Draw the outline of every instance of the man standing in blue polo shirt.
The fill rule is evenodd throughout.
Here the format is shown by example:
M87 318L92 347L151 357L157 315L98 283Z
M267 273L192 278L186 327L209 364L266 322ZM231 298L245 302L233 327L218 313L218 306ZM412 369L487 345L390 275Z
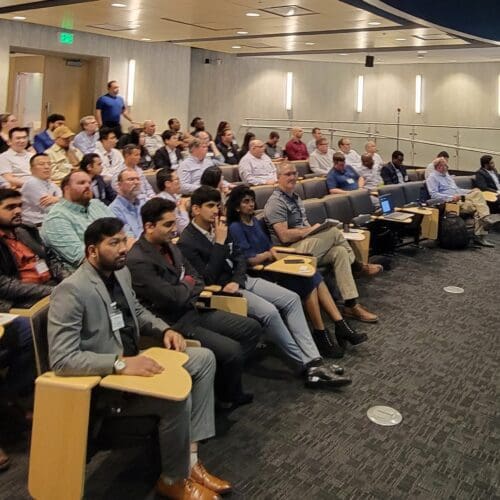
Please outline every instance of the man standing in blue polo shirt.
M342 194L352 190L356 190L364 186L364 179L349 165L345 165L345 157L342 153L338 152L333 155L333 166L327 176L326 181L330 194Z
M129 114L124 99L119 95L119 85L117 81L110 81L107 85L108 93L98 98L96 105L96 117L99 127L108 127L113 129L118 139L122 134L120 120L122 114L129 122L133 121Z

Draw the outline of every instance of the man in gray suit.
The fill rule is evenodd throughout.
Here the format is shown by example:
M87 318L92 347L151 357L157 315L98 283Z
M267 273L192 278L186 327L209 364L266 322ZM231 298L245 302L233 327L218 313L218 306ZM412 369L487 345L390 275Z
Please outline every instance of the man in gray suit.
M190 359L184 366L192 377L193 385L191 394L184 402L174 402L156 398L120 393L116 391L102 390L98 396L106 406L119 409L120 416L157 416L162 465L162 474L156 486L159 495L177 499L214 499L231 488L229 483L209 474L197 458L197 442L214 436L213 389L215 359L212 352L203 348L187 348L183 337L138 303L132 289L130 273L125 266L127 239L122 222L115 218L102 218L89 225L84 234L86 260L72 276L62 282L53 292L48 319L48 337L51 368L59 375L70 376L121 374L127 375L152 376L164 370L152 359L140 354L138 345L140 334L154 336L162 340L166 348L186 352Z

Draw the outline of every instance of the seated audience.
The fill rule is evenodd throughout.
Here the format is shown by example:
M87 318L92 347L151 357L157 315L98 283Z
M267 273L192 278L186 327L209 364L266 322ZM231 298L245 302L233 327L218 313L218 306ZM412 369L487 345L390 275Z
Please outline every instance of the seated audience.
M122 153L117 148L116 150L117 138L114 129L108 127L104 127L99 130L99 140L96 147L96 152L100 157L102 161L102 165L103 169L102 174L105 180L109 181L116 174L124 168L124 161Z
M268 140L265 145L265 152L273 161L277 160L281 160L284 156L284 152L282 148L278 144L280 137L277 131L271 131Z
M220 136L220 140L217 145L220 151L224 158L224 163L232 165L237 165L241 157L240 154L238 144L235 142L234 137L232 130L228 128L223 131Z
M139 148L140 152L140 159L137 165L142 170L147 170L153 166L153 158L150 154L148 150L145 146L146 134L143 129L139 128L134 128L131 132L129 141L122 147L122 151L126 145L130 144L134 144Z
M95 153L97 145L97 141L99 140L98 124L96 118L92 115L82 117L80 121L81 131L74 137L73 146L80 150L83 155L93 153Z
M30 158L34 155L27 149L28 143L28 129L23 127L14 127L9 130L9 142L10 146L7 151L0 154L0 173L5 180L13 187L21 187L26 181L31 174L30 167Z
M364 187L364 180L357 172L354 168L346 163L344 155L340 152L338 152L333 155L333 167L328 174L326 178L326 181L330 194L342 194Z
M323 135L320 128L316 127L312 129L312 139L308 142L307 146L307 150L309 154L309 157L316 149L318 140L323 138Z
M125 267L127 237L119 220L112 218L104 218L90 225L84 234L86 262L54 291L49 310L48 323L49 354L51 367L58 375L73 376L118 374L122 375L151 376L162 372L164 368L154 360L141 354L138 347L140 335L153 336L160 340L167 349L186 352L190 358L183 367L190 373L193 383L192 395L185 400L177 402L137 395L133 397L118 391L103 391L93 395L93 403L105 409L120 407L119 418L130 416L157 416L161 463L161 475L156 485L157 494L171 498L212 499L217 497L216 493L201 484L219 486L218 494L231 490L230 484L208 474L197 458L197 443L214 435L213 383L215 372L215 362L212 352L203 348L187 348L183 337L166 323L141 306L135 298L131 285L130 273ZM113 328L108 316L113 311Z
M162 138L164 145L157 150L153 158L154 169L162 169L177 170L182 160L182 155L178 147L179 143L178 134L170 130L167 130L162 133Z
M226 129L231 129L230 123L226 121L220 121L217 127L216 134L216 135L214 140L217 145L218 147L223 133Z
M426 180L432 173L434 173L436 165L441 162L443 161L448 165L449 158L449 154L445 151L441 151L433 161L427 165L424 175Z
M141 210L144 232L138 241L134 244L127 257L127 265L131 272L133 287L141 303L155 314L171 324L173 329L187 337L195 339L214 352L218 365L215 382L215 390L218 400L226 407L251 402L252 396L243 392L241 376L242 377L244 362L255 349L260 336L261 330L259 323L252 319L217 310L205 310L196 305L204 288L203 281L191 265L172 242L172 238L176 235L176 204L170 201L156 198L147 202Z
M180 194L180 182L178 174L175 170L162 169L157 172L156 177L157 186L159 192L157 196L160 198L174 202L176 206L175 212L177 233L180 234L189 223L190 221L187 206L189 202L189 198L183 198Z
M155 156L156 151L163 146L163 141L160 135L156 133L156 124L151 120L146 120L143 125L143 130L145 134L145 140L144 145L148 152L151 157Z
M155 193L151 185L145 176L143 170L138 165L140 158L140 150L138 146L134 144L129 144L124 147L122 151L124 162L123 169L134 172L140 178L140 187L139 198L145 201L155 196ZM113 188L117 191L118 181L118 176L121 171L115 173L113 177L112 184Z
M201 131L205 131L205 124L203 118L199 117L195 117L191 122L190 126L194 129L190 132L192 136L196 136L197 133ZM211 141L211 137L209 133L210 139Z
M208 144L200 139L194 139L189 146L189 155L186 159L182 161L178 170L181 186L181 190L182 194L190 194L200 186L200 179L205 169L213 165L213 161L209 158L207 158Z
M379 168L374 163L373 155L368 153L361 155L362 166L359 170L360 176L362 180L363 184L362 188L370 192L376 191L382 184L383 186L383 181L381 177ZM379 207L379 201L378 196L371 195L371 200L375 207Z
M242 146L240 150L240 158L243 158L249 151L250 146L250 142L256 139L256 135L251 132L246 132L248 133L245 133Z
M10 113L4 113L0 115L0 154L8 150L10 138L9 137L9 131L13 128L18 126L18 121L16 116Z
M78 168L83 155L80 151L72 146L71 142L75 134L66 126L63 125L58 127L53 131L54 143L51 147L46 150L46 154L48 155L51 162L51 167L52 171L51 176L52 180L60 180L73 170Z
M47 154L36 154L30 158L31 175L21 188L22 199L23 205L22 210L24 222L37 226L41 225L47 213L54 204L59 201L62 195L61 189L50 180L51 176L51 163Z
M388 163L382 167L380 173L385 185L396 184L402 184L409 181L408 174L407 176L406 168L403 164L404 159L404 155L401 151L396 150L392 154L391 162Z
M116 198L116 193L109 182L105 182L105 181L101 174L103 169L102 165L102 161L100 157L97 153L90 153L84 155L80 164L80 169L88 174L91 179L91 187L94 198L101 201L106 205L108 205Z
M488 205L492 213L500 213L500 182L493 158L491 155L483 155L480 159L480 168L475 175L475 183L478 190L491 192L497 194L497 202L488 202Z
M181 125L180 121L176 118L170 118L168 121L168 130L178 135L178 139L182 142L183 146L186 147L192 138L188 132L181 132Z
M462 189L458 187L454 179L447 171L447 165L445 161L441 161L435 165L435 171L426 179L426 184L431 198L445 202L453 202L458 204L461 213L466 214L473 214L474 218L474 242L485 247L495 247L492 243L485 238L490 227L498 222L498 215L491 216L489 208L484 198L484 196L479 189Z
M35 135L33 145L37 153L43 153L53 145L55 141L53 134L54 130L58 127L65 124L65 117L60 114L52 114L47 117L45 130Z
M291 131L291 139L287 143L285 147L285 153L289 161L300 160L308 160L309 154L307 148L305 144L301 139L303 135L303 130L299 127L294 127Z
M333 166L333 156L335 152L333 149L329 148L329 144L328 140L324 137L320 137L316 143L315 149L310 153L309 160L309 166L313 173L320 175L327 175L331 170Z
M338 142L339 152L344 155L346 164L351 166L356 172L361 165L361 158L359 154L355 150L351 148L351 140L346 137L341 137Z
M378 320L377 316L367 310L357 302L358 292L353 276L351 266L355 260L354 254L349 244L344 238L341 231L334 227L322 231L313 236L308 236L311 231L317 229L320 224L310 225L307 219L303 201L294 191L297 181L297 172L294 164L284 163L278 166L278 186L268 200L264 208L265 220L269 230L273 244L290 246L302 253L312 253L318 260L318 265L328 265L332 269L344 303L344 316L367 322L374 322ZM366 264L361 267L363 273L370 276L376 274L381 271L381 266Z
M116 217L124 223L124 230L127 235L135 241L142 234L142 223L140 215L141 208L145 202L145 199L140 197L141 180L137 173L133 170L125 169L118 174L117 181L117 196L109 206Z
M224 162L224 157L218 149L215 143L211 138L210 134L205 131L198 131L194 136L201 141L208 145L208 149L206 157L212 161L212 165L215 166L222 165Z
M264 151L265 147L262 141L255 139L249 143L250 150L241 160L238 168L240 177L243 182L252 185L273 184L277 181L276 172L276 168L271 159Z
M224 179L220 167L213 166L207 168L203 173L200 182L200 186L208 186L216 189L220 192L221 196L221 203L220 207L221 211L221 214L225 214L225 209L226 195L233 186L229 184Z
M63 193L63 198L53 206L43 222L40 234L46 246L53 250L58 257L63 261L64 268L70 272L74 271L84 259L84 253L83 236L86 228L94 221L103 217L114 217L113 212L99 200L92 199L91 180L90 176L83 171L79 170L72 172L61 181L61 189Z
M382 167L384 163L382 158L378 152L377 146L375 142L373 141L368 141L365 145L365 153L371 155L373 159L374 165L377 171L379 171Z
M219 285L223 287L223 291L230 294L241 293L247 300L249 316L257 319L264 328L266 334L294 364L298 371L304 373L307 387L339 386L349 384L351 379L337 375L328 365L324 365L312 338L302 310L300 298L297 294L268 281L246 275L246 260L228 235L228 228L218 215L220 207L220 193L215 189L203 186L192 193L191 202L192 221L182 233L178 243L179 248L207 285Z
M359 344L367 339L366 335L357 333L342 317L320 273L316 272L312 279L288 274L267 272L262 274L263 277L297 293L301 298L313 326L313 338L321 354L328 357L341 357L346 343ZM227 212L230 234L235 243L244 255L249 266L254 266L270 263L276 259L277 255L260 221L255 218L255 192L246 186L237 186L229 196L227 204ZM334 322L335 328L335 342L331 333L325 327L321 314L320 306Z

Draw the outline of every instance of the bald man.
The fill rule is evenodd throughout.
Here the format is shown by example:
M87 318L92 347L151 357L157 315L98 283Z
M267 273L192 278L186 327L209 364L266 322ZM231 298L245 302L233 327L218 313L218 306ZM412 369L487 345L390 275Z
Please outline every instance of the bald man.
M276 168L271 159L264 151L265 149L265 144L261 141L256 139L251 141L250 141L248 153L241 159L239 166L239 174L242 181L250 185L276 184L277 180Z
M380 170L384 163L383 159L381 157L378 153L378 149L376 143L373 141L368 141L365 145L365 150L366 154L368 154L372 156L374 164L377 170Z
M156 133L156 125L154 121L150 120L146 120L143 125L143 129L145 133L145 146L150 156L153 157L157 150L164 146L163 141L160 135Z
M291 161L298 160L307 160L309 156L306 144L302 140L303 132L302 128L298 127L294 127L291 131L291 138L286 145L285 150L287 158Z

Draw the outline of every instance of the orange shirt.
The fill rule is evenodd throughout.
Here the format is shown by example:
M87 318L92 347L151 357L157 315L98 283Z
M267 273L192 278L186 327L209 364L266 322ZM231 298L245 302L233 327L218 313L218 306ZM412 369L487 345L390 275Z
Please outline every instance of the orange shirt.
M26 245L17 239L13 233L6 233L0 230L0 237L4 238L5 241L9 247L16 261L21 281L31 283L43 284L50 280L51 276L49 270L39 273L36 268L37 264L41 259Z

